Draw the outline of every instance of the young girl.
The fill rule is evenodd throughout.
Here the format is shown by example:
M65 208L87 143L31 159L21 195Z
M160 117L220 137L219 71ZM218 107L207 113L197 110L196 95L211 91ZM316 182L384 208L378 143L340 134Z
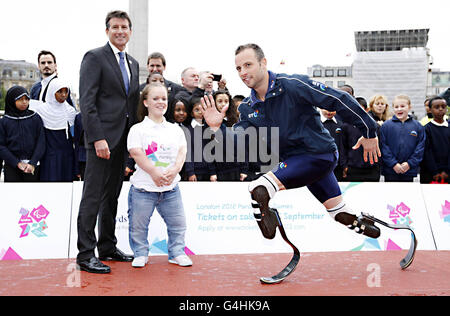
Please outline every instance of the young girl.
M232 127L239 119L235 104L231 96L228 91L224 90L219 90L214 93L214 99L216 103L216 106L219 112L221 111L223 107L227 105L229 106L224 119L224 122L227 127Z
M0 159L5 161L4 174L4 182L35 182L39 181L39 163L45 152L45 139L44 128L42 120L37 114L29 109L29 102L30 98L25 88L19 86L15 86L8 90L5 99L5 114L4 118L0 120Z
M166 111L165 117L168 122L177 124L182 128L186 135L186 139L188 138L186 134L188 133L187 128L188 122L190 122L190 115L188 114L189 102L186 98L177 95L176 97L172 99L169 103L167 113ZM185 169L185 165L184 164L182 170L180 171L181 181L187 181L188 179Z
M446 120L447 104L445 99L441 97L435 97L429 101L430 110L433 118L425 127L426 137L425 152L420 175L421 177L421 183L429 183L433 182L442 183L449 183L450 167L450 133L449 122Z
M165 116L168 122L175 123L181 126L184 126L188 124L188 118L191 116L188 114L189 102L185 99L177 96L169 103L167 112Z
M192 182L203 181L209 181L213 182L217 181L217 177L214 163L210 162L211 163L206 162L204 158L203 150L208 142L212 140L203 139L204 132L207 126L204 122L201 110L201 103L200 98L194 97L191 101L191 105L189 109L189 112L192 118L189 125L187 126L188 130L187 136L190 141L189 147L187 155L188 159L185 165L185 170L188 180Z
M72 182L75 177L75 155L73 138L70 131L70 127L74 125L75 118L77 114L76 110L67 101L69 90L68 85L59 78L55 78L49 84L46 102L40 102L32 101L31 106L41 117L44 123L46 140L46 151L41 163L40 180L44 182Z
M214 161L218 181L243 181L246 179L248 172L248 163L244 162L238 162L236 151L232 157L227 150L226 142L223 142L223 157L222 161ZM238 120L238 116L231 96L227 90L218 90L213 95L217 110L221 112L224 107L228 105L228 109L226 112L221 129L225 129L228 127L232 127Z
M423 126L417 121L412 118L408 113L411 109L411 105L410 98L405 95L399 95L394 98L393 105L394 117L383 124L380 130L381 146L382 158L383 156L382 171L386 182L412 182L413 178L417 176L420 162L422 161L425 143L425 132Z
M129 207L129 234L130 246L134 253L133 267L144 267L148 260L149 249L148 234L148 227L155 207L167 225L168 241L168 254L169 262L183 266L191 266L192 262L185 253L185 239L186 223L182 199L178 184L180 178L179 174L186 157L186 138L180 127L175 124L167 122L164 115L167 110L167 89L159 83L152 83L145 87L142 93L137 116L143 117L142 122L135 125L130 129L127 146L131 156L136 161L136 171L130 179L131 186L128 199Z

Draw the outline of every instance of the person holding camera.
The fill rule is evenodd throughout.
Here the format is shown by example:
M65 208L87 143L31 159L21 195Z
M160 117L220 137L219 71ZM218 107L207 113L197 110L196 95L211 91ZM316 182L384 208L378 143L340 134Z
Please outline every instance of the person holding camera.
M216 81L220 90L228 90L226 87L226 81L223 77L222 75L217 75L212 73L208 71L203 71L199 73L199 82L197 87L192 93L192 98L200 97L200 98L206 95L211 95L214 93L213 86L214 81Z

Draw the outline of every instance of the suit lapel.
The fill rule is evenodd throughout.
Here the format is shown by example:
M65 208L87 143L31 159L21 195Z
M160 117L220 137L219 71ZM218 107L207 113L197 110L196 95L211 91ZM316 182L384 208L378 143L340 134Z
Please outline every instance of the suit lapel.
M108 42L104 47L104 52L106 59L111 66L116 75L115 77L116 77L120 84L122 88L123 93L126 95L125 85L124 84L121 71L118 63L113 51L109 45Z

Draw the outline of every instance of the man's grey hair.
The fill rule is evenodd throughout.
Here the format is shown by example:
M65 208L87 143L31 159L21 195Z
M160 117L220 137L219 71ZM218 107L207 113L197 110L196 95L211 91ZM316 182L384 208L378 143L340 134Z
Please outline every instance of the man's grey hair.
M132 27L132 23L130 18L127 12L123 11L115 10L117 11L112 11L108 13L105 20L106 28L109 29L110 27L110 23L109 23L112 18L127 19L129 23L129 27L131 31Z

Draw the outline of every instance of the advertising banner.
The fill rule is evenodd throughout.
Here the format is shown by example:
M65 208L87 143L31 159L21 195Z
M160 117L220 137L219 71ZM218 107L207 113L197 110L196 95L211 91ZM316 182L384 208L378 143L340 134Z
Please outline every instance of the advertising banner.
M77 220L83 185L82 181L64 184L4 184L0 184L2 203L3 228L0 232L0 260L75 258L77 254ZM263 237L253 216L250 195L247 189L248 183L180 182L180 188L187 220L186 253L190 255L264 253L290 253L291 249L278 233L272 241ZM419 250L450 250L450 207L449 202L450 190L448 185L423 185L416 183L340 183L346 205L356 214L364 211L388 223L411 225L417 236ZM392 230L380 225L381 235L377 240L355 233L331 218L321 203L316 200L307 188L278 192L269 206L277 209L289 239L303 252L317 252L409 249L410 235L406 230ZM119 200L116 221L116 235L119 249L132 255L129 243L128 202L129 182L124 182ZM148 237L150 246L150 255L167 255L167 228L156 209L151 220Z
M450 250L450 185L442 184L439 185L433 184L422 185L422 188L424 200L427 206L428 215L437 249L438 250Z
M0 229L0 260L43 259L59 259L68 257L68 246L70 234L72 183L43 183L38 185L29 183L0 183L2 229Z

